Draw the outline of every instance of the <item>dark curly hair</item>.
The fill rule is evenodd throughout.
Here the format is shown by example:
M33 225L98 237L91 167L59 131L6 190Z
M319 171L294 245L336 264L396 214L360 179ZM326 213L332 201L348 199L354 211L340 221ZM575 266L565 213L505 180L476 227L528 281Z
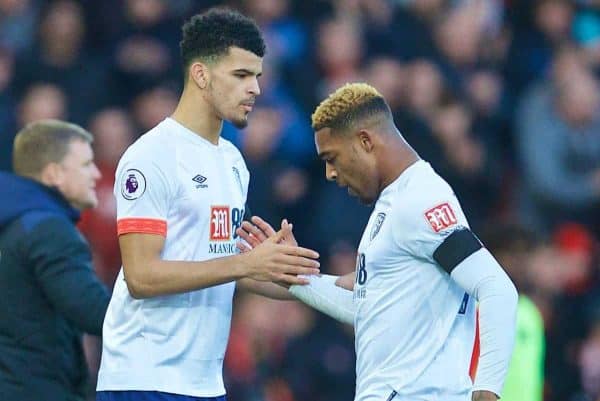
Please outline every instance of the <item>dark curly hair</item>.
M227 53L230 47L237 47L251 52L260 57L264 56L266 47L261 32L254 21L238 12L227 8L215 7L193 17L183 25L182 30L183 37L180 43L180 47L184 71L197 59L201 59L206 62L210 62Z

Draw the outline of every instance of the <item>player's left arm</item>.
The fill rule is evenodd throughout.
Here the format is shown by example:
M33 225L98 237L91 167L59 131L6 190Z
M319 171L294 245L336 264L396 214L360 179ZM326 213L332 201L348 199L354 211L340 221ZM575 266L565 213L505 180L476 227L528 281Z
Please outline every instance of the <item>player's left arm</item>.
M343 276L337 276L321 274L302 277L305 285L279 285L271 283L258 283L251 279L238 280L238 285L252 292L271 298L283 300L297 299L341 322L353 325L354 319L353 289L355 273L353 272ZM252 216L251 222L243 221L241 228L236 229L236 234L242 239L236 244L240 252L247 252L275 234L275 230L266 222L258 216ZM291 229L289 236L284 238L283 242L289 245L298 245ZM285 219L282 223L282 228L289 225Z
M288 291L289 286L283 283L281 284L276 284L272 282L262 282L248 278L237 280L237 287L243 290L273 299L280 300L293 300L297 299ZM308 283L308 279L304 281Z
M474 386L473 400L495 400L501 393L511 357L514 341L518 295L515 287L503 269L468 227L461 227L446 237L433 253L433 257L440 266L445 269L458 284L479 301L480 339L481 352Z

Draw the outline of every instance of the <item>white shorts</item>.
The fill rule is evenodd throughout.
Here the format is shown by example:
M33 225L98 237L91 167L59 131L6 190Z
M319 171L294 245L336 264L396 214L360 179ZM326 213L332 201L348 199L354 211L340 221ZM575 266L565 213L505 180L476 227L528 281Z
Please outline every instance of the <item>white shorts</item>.
M474 317L476 313L476 302L471 296L464 314L458 314L444 345L431 364L416 381L396 391L388 386L388 391L368 398L368 400L379 401L471 401L472 387L472 381L469 373L473 352L476 330L476 322Z

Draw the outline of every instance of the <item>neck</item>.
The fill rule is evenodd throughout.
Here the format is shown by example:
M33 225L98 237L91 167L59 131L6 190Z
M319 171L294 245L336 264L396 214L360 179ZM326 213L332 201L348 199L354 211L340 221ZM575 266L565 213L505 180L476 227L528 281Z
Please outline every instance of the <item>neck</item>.
M190 85L186 85L177 107L171 117L172 118L193 132L214 144L218 144L223 124L223 120L215 114L211 105L205 101L199 90L190 87Z
M390 135L384 146L384 153L381 158L381 162L380 171L383 171L381 179L380 189L381 191L394 181L410 166L420 159L418 155L410 146L398 132L397 135Z

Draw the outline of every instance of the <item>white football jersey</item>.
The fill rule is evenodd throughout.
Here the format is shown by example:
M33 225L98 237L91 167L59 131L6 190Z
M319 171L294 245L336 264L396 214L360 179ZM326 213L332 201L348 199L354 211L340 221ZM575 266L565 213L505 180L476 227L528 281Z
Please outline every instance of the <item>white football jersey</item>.
M163 235L166 241L161 256L163 260L200 261L236 254L235 229L241 225L247 194L249 174L240 152L228 141L220 137L218 145L214 145L172 119L167 118L131 145L122 157L117 168L114 194L117 200L118 234L135 232ZM97 390L135 390L158 391L201 397L211 397L225 394L222 376L223 359L229 335L234 282L186 293L135 300L130 295L121 269L115 285L103 327L103 349Z
M432 363L442 348L456 319L466 319L473 332L464 338L464 349L473 350L475 310L468 302L474 302L434 260L433 253L448 235L458 228L469 226L451 187L425 161L418 161L405 170L397 179L382 191L363 234L358 251L354 300L356 306L355 325L357 364L356 401L387 399L387 393L391 396L407 394ZM468 392L471 384L468 374L469 366L464 366L464 372L447 372L458 377L459 382L451 384ZM429 383L433 388L438 383Z

